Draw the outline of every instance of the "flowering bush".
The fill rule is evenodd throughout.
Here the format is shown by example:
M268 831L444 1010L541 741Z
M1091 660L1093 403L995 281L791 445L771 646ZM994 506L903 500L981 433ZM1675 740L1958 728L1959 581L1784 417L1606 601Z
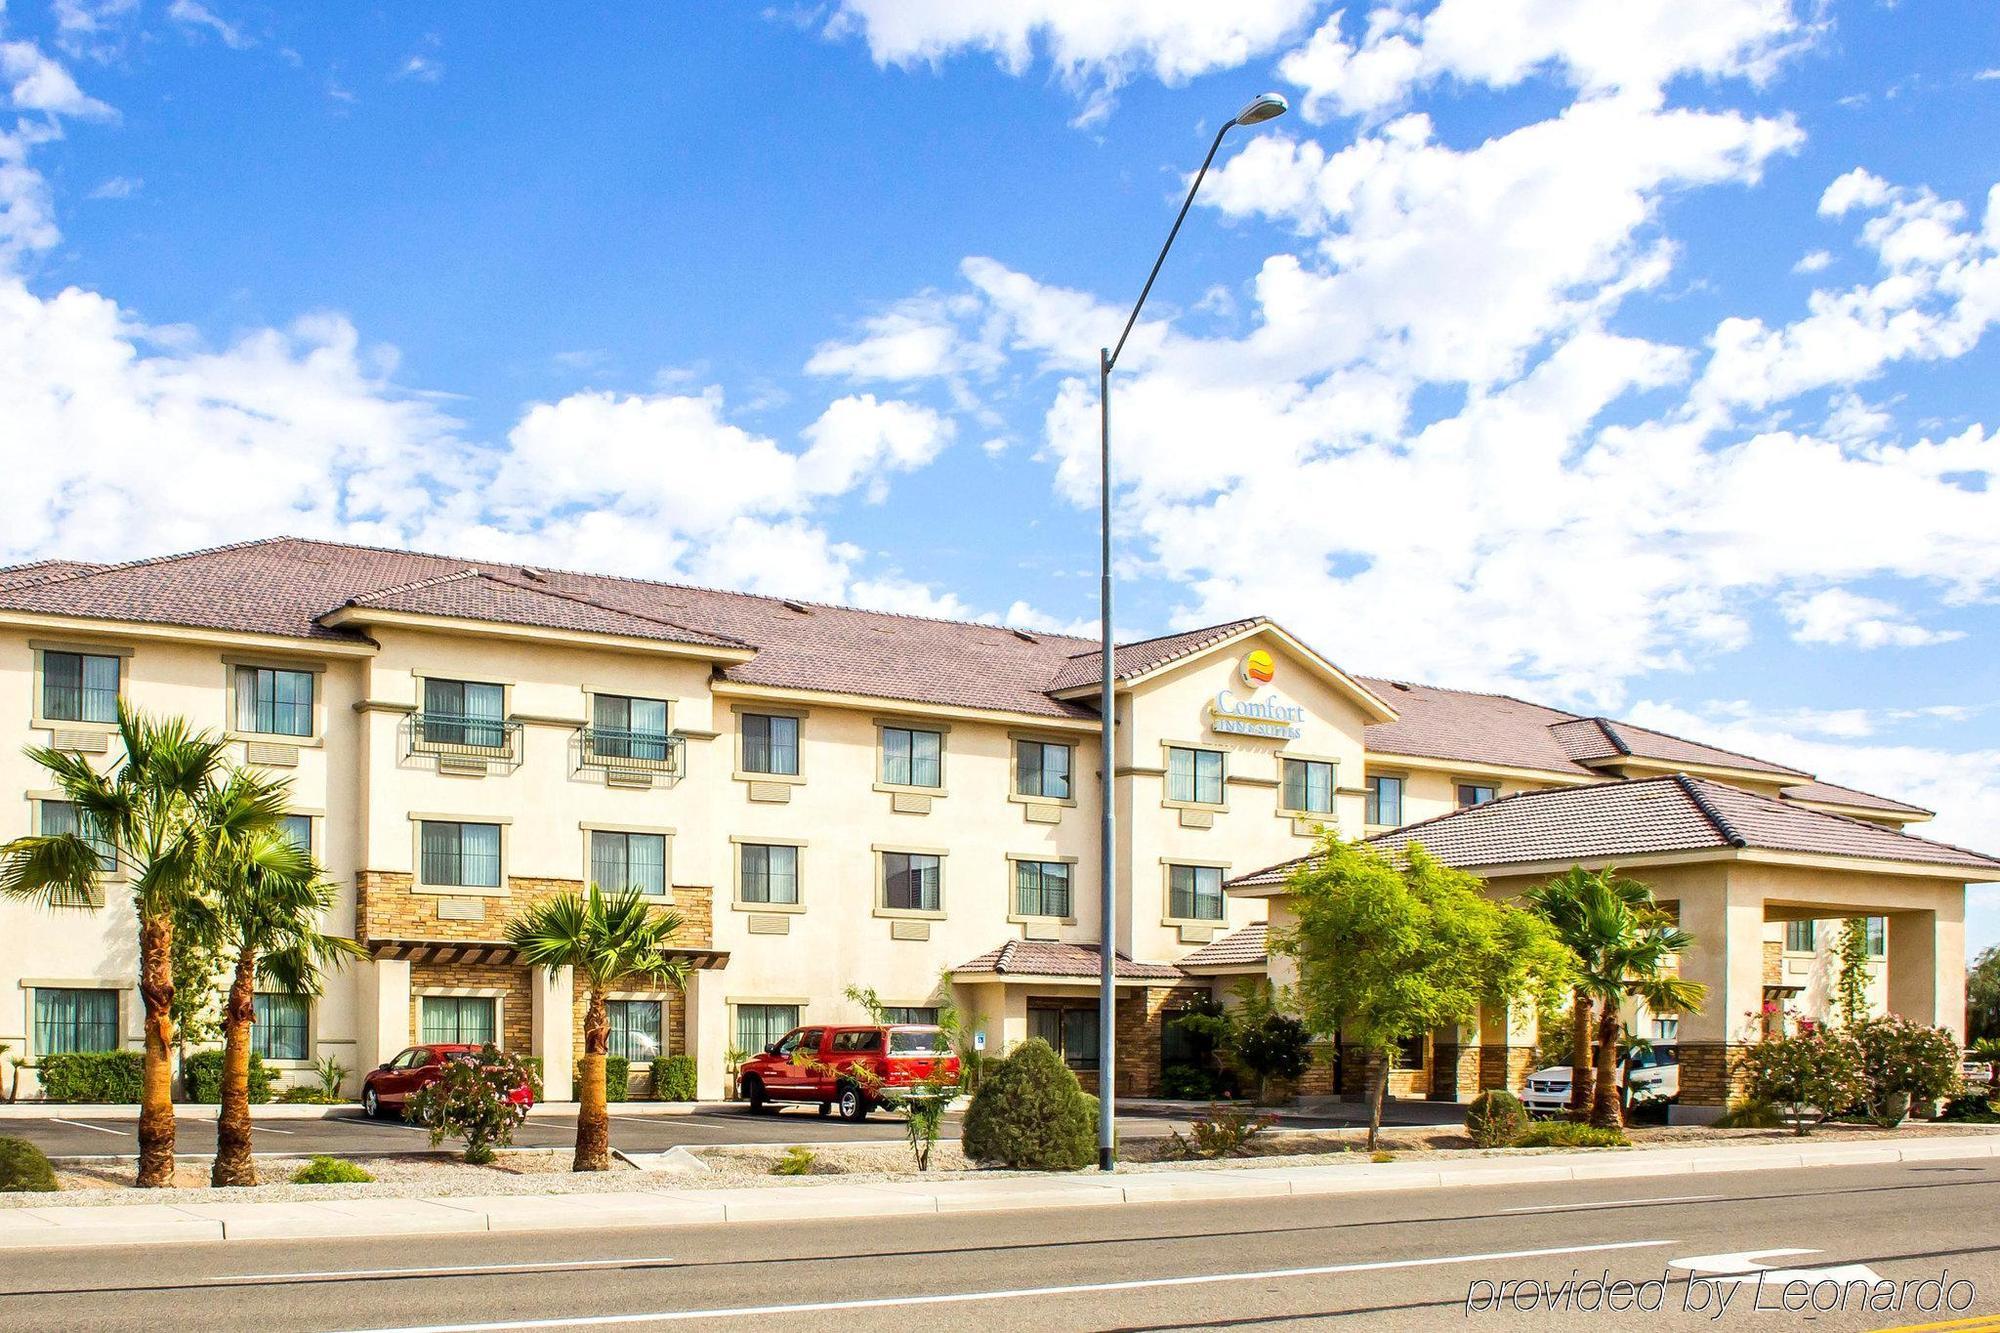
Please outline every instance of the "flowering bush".
M521 1089L535 1089L538 1083L527 1064L518 1056L488 1045L474 1058L448 1058L440 1079L412 1094L405 1118L429 1129L432 1146L440 1144L448 1135L464 1141L464 1161L479 1166L494 1161L497 1147L511 1144L513 1132L527 1117L530 1103L518 1095Z
M1806 1135L1810 1123L1844 1111L1862 1101L1867 1092L1859 1043L1849 1030L1821 1028L1795 1035L1769 1038L1749 1046L1739 1058L1738 1072L1752 1101L1772 1104L1791 1117L1797 1134Z
M1888 1127L1900 1123L1913 1104L1930 1104L1958 1087L1960 1051L1955 1037L1944 1028L1929 1027L1892 1016L1864 1020L1850 1029L1858 1050L1866 1087L1861 1108L1868 1118Z

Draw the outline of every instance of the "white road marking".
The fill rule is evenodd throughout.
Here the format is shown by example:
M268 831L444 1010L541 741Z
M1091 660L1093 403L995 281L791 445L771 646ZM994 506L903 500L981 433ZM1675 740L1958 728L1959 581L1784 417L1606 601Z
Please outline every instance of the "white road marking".
M1857 1281L1873 1285L1883 1279L1864 1263L1814 1268L1783 1269L1764 1263L1764 1258L1802 1256L1823 1253L1816 1249L1781 1248L1766 1250L1697 1256L1670 1260L1669 1267L1688 1270L1692 1275L1712 1283L1766 1284L1781 1288L1794 1281L1802 1281L1810 1285L1830 1281L1842 1285Z
M1506 1213L1531 1213L1583 1210L1639 1205L1712 1201L1726 1197L1718 1195L1700 1195L1696 1196L1670 1196L1565 1204L1553 1204L1516 1207L1501 1210Z
M51 1117L53 1123L69 1125L118 1136L131 1137L132 1132L106 1128L77 1121Z
M275 1134L288 1136L297 1134L298 1131L279 1129L265 1125L256 1125L253 1132L257 1134Z
M669 1263L674 1261L664 1256L598 1260L501 1263L477 1265L318 1271L209 1276L204 1281L219 1284L246 1283L291 1280L368 1277L449 1275L485 1272L552 1271Z
M411 1326L402 1328L366 1330L358 1333L498 1333L503 1330L575 1328L733 1318L747 1318L965 1303L1271 1280L1562 1256L1667 1246L1678 1242L1661 1240L1635 1241L1401 1260L1391 1260L1258 1271L1125 1280L1083 1284L715 1309L699 1309L477 1323Z

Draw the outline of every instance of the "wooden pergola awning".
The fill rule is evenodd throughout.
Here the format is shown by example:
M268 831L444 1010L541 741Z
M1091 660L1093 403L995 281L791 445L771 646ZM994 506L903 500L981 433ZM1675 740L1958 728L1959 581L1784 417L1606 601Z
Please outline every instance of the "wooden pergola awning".
M518 953L509 942L494 940L450 941L389 938L372 938L363 942L374 959L405 960L422 963L509 966L519 965ZM693 970L717 970L727 966L731 954L724 950L693 948L670 948L664 952L668 958L682 961Z

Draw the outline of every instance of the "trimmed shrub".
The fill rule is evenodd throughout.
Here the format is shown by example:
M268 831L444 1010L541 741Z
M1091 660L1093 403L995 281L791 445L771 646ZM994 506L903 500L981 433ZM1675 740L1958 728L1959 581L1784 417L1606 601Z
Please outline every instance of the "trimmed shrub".
M1091 1166L1097 1155L1091 1102L1072 1073L1046 1042L1032 1037L986 1071L965 1118L961 1145L968 1159L1017 1169L1072 1170Z
M1859 1044L1849 1030L1818 1027L1795 1036L1768 1038L1749 1046L1740 1057L1738 1068L1751 1099L1771 1104L1793 1120L1796 1134L1808 1134L1814 1112L1822 1120L1863 1102L1868 1092Z
M1208 1071L1190 1064L1175 1064L1166 1067L1162 1074L1161 1092L1163 1097L1174 1100L1205 1101L1214 1097L1217 1090L1215 1077Z
M1723 1115L1713 1122L1715 1128L1752 1129L1784 1128L1785 1120L1778 1108L1769 1102L1752 1098L1741 1100L1731 1105Z
M1311 1061L1310 1035L1301 1021L1288 1015L1272 1012L1253 1023L1242 1026L1235 1034L1233 1046L1236 1061L1257 1080L1259 1101L1272 1098L1274 1084L1284 1086L1284 1099L1289 1099L1291 1089L1306 1073Z
M104 1052L54 1054L41 1057L35 1064L45 1099L49 1101L136 1104L141 1100L144 1060L144 1053L134 1049Z
M0 1137L0 1192L55 1192L58 1188L50 1161L40 1150L25 1140L11 1137Z
M1515 1141L1515 1147L1600 1148L1631 1146L1629 1140L1620 1130L1568 1121L1547 1121L1530 1125Z
M650 1069L653 1095L658 1101L695 1101L697 1094L696 1065L694 1059L686 1054L656 1058L651 1063Z
M606 1055L605 1062L606 1102L624 1102L629 1100L630 1064L628 1056Z
M320 1153L312 1157L308 1162L293 1173L290 1179L293 1184L335 1184L370 1183L375 1179L368 1171L348 1161Z
M1529 1119L1521 1101L1511 1093L1503 1090L1489 1090L1480 1094L1469 1104L1465 1118L1465 1128L1475 1147L1484 1148L1505 1147L1515 1142L1529 1127Z
M1959 1084L1960 1052L1957 1040L1948 1030L1917 1024L1892 1015L1863 1021L1851 1029L1861 1060L1862 1075L1866 1085L1863 1113L1878 1125L1895 1126L1915 1107L1925 1107L1953 1090Z
M187 1102L217 1104L221 1096L224 1055L222 1049L197 1051L184 1059L182 1069ZM254 1104L268 1103L272 1098L272 1079L259 1054L253 1051L250 1055L248 1078L249 1100Z

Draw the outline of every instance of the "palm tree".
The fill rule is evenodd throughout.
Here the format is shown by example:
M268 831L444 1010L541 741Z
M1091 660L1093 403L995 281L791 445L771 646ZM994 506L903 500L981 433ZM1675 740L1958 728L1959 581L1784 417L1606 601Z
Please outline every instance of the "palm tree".
M139 987L144 1013L144 1053L137 1184L144 1188L173 1185L175 1140L170 1058L173 1041L173 920L184 904L204 899L204 805L224 766L225 743L208 731L195 732L183 718L154 718L119 707L118 733L123 755L106 773L96 770L84 756L44 747L30 747L24 752L50 774L64 798L75 806L79 826L109 841L114 867L126 875L137 918L140 964ZM100 860L100 850L80 832L20 837L0 848L0 896L28 900L56 909L90 907L109 871Z
M1609 942L1600 956L1600 970L1590 978L1600 1006L1596 1035L1596 1083L1590 1118L1591 1124L1614 1128L1623 1124L1618 1072L1621 1004L1628 999L1641 1000L1652 1012L1681 1012L1698 1010L1707 988L1665 969L1692 945L1692 935L1667 922L1649 900L1645 908L1636 908L1614 897L1595 905L1599 930Z
M665 951L684 921L670 909L654 911L636 886L608 894L592 883L586 893L566 892L532 905L509 922L505 934L525 964L547 968L552 977L568 966L587 998L584 1020L584 1053L581 1061L576 1148L573 1164L574 1171L608 1171L610 1150L605 1075L609 1030L607 992L623 979L665 983L680 991L686 982L686 962L668 957Z
M1621 876L1611 867L1589 872L1579 865L1546 883L1527 890L1522 897L1530 910L1548 922L1579 962L1579 979L1572 993L1571 1022L1571 1083L1569 1111L1572 1118L1583 1120L1594 1103L1595 1070L1593 1062L1595 991L1589 982L1608 942L1601 932L1602 919L1592 920L1591 904L1609 898L1636 906L1652 902L1651 892L1645 885Z
M212 861L212 878L218 893L215 911L217 935L235 963L223 1016L224 1054L212 1186L256 1185L249 1096L250 1045L257 982L292 995L318 995L323 988L323 970L367 953L356 941L323 933L319 925L335 902L336 892L309 855L270 825L258 825L245 835L222 838ZM257 788L272 785L281 801L285 786L238 774L216 796L218 829L239 826L226 816L231 809L265 802L267 794Z

